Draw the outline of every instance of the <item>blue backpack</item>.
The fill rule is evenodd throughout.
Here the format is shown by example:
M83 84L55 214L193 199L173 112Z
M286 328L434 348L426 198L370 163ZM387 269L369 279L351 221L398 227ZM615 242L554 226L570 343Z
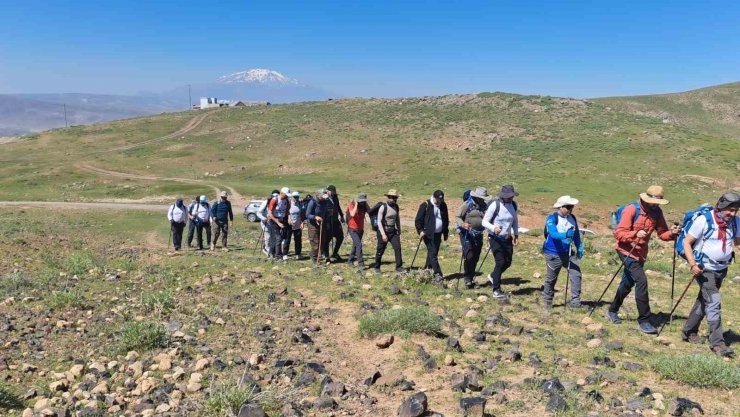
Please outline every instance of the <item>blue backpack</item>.
M632 220L632 225L637 220L640 214L640 206L638 202L634 200L634 202L627 204L618 207L616 211L611 213L611 228L614 234L620 221L625 208L631 205L635 207L635 213Z
M696 209L686 212L683 219L680 233L676 243L676 252L684 259L686 259L686 255L684 249L684 242L686 235L696 219L703 215L708 226L706 231L703 236L704 239L711 237L715 227L715 223L712 214L712 205L702 205ZM695 250L694 253L696 262L701 265L702 254Z

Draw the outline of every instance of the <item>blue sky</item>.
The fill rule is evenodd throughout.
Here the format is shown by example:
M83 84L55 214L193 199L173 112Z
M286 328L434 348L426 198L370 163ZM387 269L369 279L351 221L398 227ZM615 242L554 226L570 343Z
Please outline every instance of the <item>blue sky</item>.
M740 1L597 1L453 1L320 1L233 1L3 0L0 15L0 93L39 92L79 92L133 94L139 91L160 91L184 84L210 81L221 75L251 68L270 68L307 83L346 96L399 96L494 91L588 97L679 91L740 80Z

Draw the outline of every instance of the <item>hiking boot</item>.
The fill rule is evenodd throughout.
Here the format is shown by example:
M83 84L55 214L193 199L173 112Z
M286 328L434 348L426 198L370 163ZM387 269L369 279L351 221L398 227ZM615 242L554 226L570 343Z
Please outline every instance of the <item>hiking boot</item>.
M583 304L578 300L574 300L568 303L568 307L572 309L578 309L576 310L582 309L584 308Z
M707 340L707 338L699 335L695 333L689 334L687 334L682 331L682 341L687 342L693 344L704 344Z
M262 252L265 256L269 256L269 253L267 249L263 248L262 251Z
M506 294L506 293L499 289L493 291L492 297L496 299L505 299L507 295Z
M337 254L333 254L331 258L333 262L344 262L344 259L340 256Z
M642 332L646 334L655 334L657 333L657 329L649 322L642 322L638 324L638 329Z
M406 272L406 271L403 267L400 267L396 268L396 273L398 274L402 274Z
M288 255L283 255L282 259L283 261L287 261L288 259Z
M617 312L607 311L606 316L605 314L606 317L611 323L616 324L620 324L623 322L622 321L619 317Z
M712 352L722 357L730 358L734 356L734 351L730 348L723 342L720 342L720 343L716 345L711 347Z
M295 257L295 261L296 260L298 261L303 259L304 258L300 255L296 255Z
M475 283L471 277L465 277L464 282L464 286L468 289L474 289L475 287Z
M381 269L376 267L375 269L374 267L374 272L376 275L380 275L381 273Z
M552 309L552 303L550 302L545 302L543 308L543 313L549 315Z

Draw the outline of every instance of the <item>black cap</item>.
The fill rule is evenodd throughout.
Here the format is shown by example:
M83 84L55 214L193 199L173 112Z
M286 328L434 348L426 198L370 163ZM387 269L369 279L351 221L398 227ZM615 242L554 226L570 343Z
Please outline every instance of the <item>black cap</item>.
M433 197L438 200L443 200L444 198L444 192L441 190L437 190L433 192Z
M740 195L733 192L729 192L722 195L719 199L716 205L718 209L735 208L740 208Z
M336 187L334 185L330 185L325 188L330 191L331 191L331 192L336 194Z

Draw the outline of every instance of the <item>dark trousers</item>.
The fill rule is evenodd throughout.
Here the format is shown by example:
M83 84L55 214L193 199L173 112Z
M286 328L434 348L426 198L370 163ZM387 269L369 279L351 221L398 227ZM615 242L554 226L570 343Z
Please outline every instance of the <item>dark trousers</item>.
M442 275L442 271L438 259L438 254L440 247L442 239L442 233L435 233L432 237L428 236L424 236L424 242L427 249L427 255L426 259L425 268L431 268L434 272L435 275Z
M185 223L171 222L171 226L172 240L175 250L179 250L181 247L183 234Z
M286 237L283 242L283 253L287 255L288 254L291 242L291 238L295 243L294 245L295 249L295 255L300 257L302 250L302 229L290 229L286 235Z
M727 269L720 271L716 271L704 270L700 276L695 278L699 286L700 291L683 328L683 333L687 335L693 334L697 334L702 321L706 316L709 329L709 342L712 347L724 342L721 320L721 302L719 290L727 273Z
M282 258L284 254L283 251L283 241L286 237L287 231L287 227L280 228L278 224L273 221L268 221L268 227L269 227L273 237L271 240L272 247L268 249L269 253L274 256L278 258Z
M400 240L400 234L394 229L385 231L388 239L389 240L384 242L380 231L377 232L377 238L378 240L375 258L375 268L380 268L382 257L386 249L388 243L390 243L394 249L396 269L401 268L403 264Z
M334 240L334 246L332 252L331 252L333 256L337 256L343 242L344 238L344 231L341 223L337 219L329 224L329 237L327 240L327 254L329 246L329 241L332 237Z
M638 320L640 323L649 321L651 314L649 302L648 283L644 270L644 263L638 261L621 253L617 252L624 263L624 272L615 296L610 306L609 311L617 313L624 300L629 294L634 286L635 288L635 299L639 315Z
M492 254L495 261L495 266L493 272L491 273L493 290L500 290L502 274L511 266L513 258L513 242L511 238L501 239L489 236L489 242Z
M198 248L202 250L203 248L203 236L204 230L206 236L207 244L210 248L211 240L211 226L209 222L201 222L196 226L197 236Z
M215 222L214 235L213 240L214 246L218 241L219 237L222 233L222 247L225 248L227 247L228 236L229 226L228 221L221 222L223 221L216 220Z
M326 234L322 230L321 226L317 226L310 223L308 225L308 233L311 250L310 255L312 259L316 259L319 257L319 253L321 249L319 246L325 247ZM321 252L325 254L322 249Z
M188 235L187 237L188 247L192 247L192 243L195 235L196 228L196 224L191 219L188 223Z
M349 259L350 262L357 261L360 266L364 266L362 240L364 232L363 230L356 230L349 227L349 234L352 240L352 248L350 252Z
M464 266L464 276L467 282L468 280L472 281L475 277L477 264L479 261L483 245L483 235L481 231L474 236L472 232L463 232L460 237L462 248L462 254Z

